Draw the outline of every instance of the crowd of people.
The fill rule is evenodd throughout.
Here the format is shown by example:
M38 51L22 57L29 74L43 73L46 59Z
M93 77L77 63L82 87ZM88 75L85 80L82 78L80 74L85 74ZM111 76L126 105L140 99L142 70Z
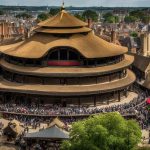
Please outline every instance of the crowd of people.
M46 105L36 106L35 104L33 105L23 105L9 104L11 103L5 104L1 104L0 106L0 110L1 112L12 113L16 113L26 115L32 115L51 116L60 116L64 115L65 116L84 115L94 114L99 113L112 112L117 111L123 115L137 113L137 110L134 108L139 104L140 104L144 101L146 97L145 93L141 93L137 98L133 98L133 100L128 103L120 104L116 104L111 106L101 107L93 107L77 106L73 106L63 107L60 105Z
M69 123L76 121L78 119L82 119L92 114L96 114L110 112L118 112L124 116L135 115L140 124L143 129L148 127L148 111L146 108L146 100L147 96L144 91L139 91L138 97L134 98L129 103L119 104L103 107L93 107L77 106L63 107L60 105L46 105L36 106L35 104L30 106L11 104L1 104L0 106L0 110L1 112L5 112L7 117L11 117L12 120L14 116L16 117L15 119L19 119L27 125L32 125L35 129L38 125L39 127L40 122L45 122L46 119L51 117L52 118L56 116L59 116L64 122ZM15 113L15 115L11 115L14 113Z

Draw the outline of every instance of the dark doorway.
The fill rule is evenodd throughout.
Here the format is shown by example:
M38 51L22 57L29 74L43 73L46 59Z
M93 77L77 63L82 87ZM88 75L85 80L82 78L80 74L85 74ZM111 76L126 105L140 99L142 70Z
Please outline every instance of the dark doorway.
M63 100L62 103L62 107L67 107L67 105L66 100Z

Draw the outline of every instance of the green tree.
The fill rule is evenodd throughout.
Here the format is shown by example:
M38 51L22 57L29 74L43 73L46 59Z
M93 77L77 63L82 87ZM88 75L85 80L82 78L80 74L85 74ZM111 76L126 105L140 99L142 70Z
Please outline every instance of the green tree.
M55 16L58 12L59 14L60 9L56 8L51 8L49 14L51 16Z
M38 15L37 19L41 21L43 21L49 18L49 15L46 13L42 13Z
M138 33L133 31L134 32L131 32L130 36L131 34L131 36L136 38L137 36L138 38Z
M0 11L0 15L4 15L4 13L1 9Z
M132 11L128 14L131 16L134 16L135 18L140 19L144 16L144 12L141 10L134 10L136 11Z
M118 16L114 16L112 13L109 12L103 15L103 17L105 22L110 23L118 23L119 21L119 17Z
M82 17L85 19L83 20L92 19L93 21L97 21L98 19L98 15L95 11L91 10L87 10L83 12Z
M77 13L73 15L75 16L75 17L79 19L84 21L84 18L82 17L83 16L78 13Z
M133 16L125 16L124 21L127 23L133 23L137 21L137 18Z
M108 114L96 115L85 120L76 122L72 125L72 129L70 135L70 140L62 143L61 148L63 150L131 150L137 146L141 139L141 131L139 126L138 123L132 120L125 120L120 114L116 113L106 113Z
M114 15L110 12L106 13L103 15L104 20L105 19L107 18L110 17Z
M115 23L118 23L119 21L119 17L118 16L114 16L115 18Z
M114 16L110 16L106 18L105 21L105 22L110 23L115 23L115 20Z
M143 23L148 24L150 21L150 16L143 16L141 19Z

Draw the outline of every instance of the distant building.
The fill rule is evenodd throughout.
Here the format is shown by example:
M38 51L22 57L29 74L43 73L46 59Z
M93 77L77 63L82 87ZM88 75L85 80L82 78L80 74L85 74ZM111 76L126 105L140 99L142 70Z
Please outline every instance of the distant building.
M12 37L12 24L9 22L4 21L6 20L0 20L0 40L5 40L3 39Z
M145 56L150 56L150 33L148 32L144 32L146 33L141 34L141 53Z

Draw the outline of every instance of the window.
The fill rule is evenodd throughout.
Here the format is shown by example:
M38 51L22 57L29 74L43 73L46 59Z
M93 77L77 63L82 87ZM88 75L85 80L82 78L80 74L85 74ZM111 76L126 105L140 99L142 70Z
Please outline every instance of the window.
M68 60L68 56L67 58L68 54L67 55L68 51L69 50L63 49L59 51L60 55L60 60Z
M52 60L58 60L59 56L58 55L58 51L56 51L52 52L49 56L49 59Z
M70 48L64 47L60 47L62 48L57 48L53 50L54 51L50 53L48 57L48 60L78 60L80 55L78 54L80 53L78 53L74 50Z
M70 51L69 52L69 60L77 60L79 55L77 53Z

